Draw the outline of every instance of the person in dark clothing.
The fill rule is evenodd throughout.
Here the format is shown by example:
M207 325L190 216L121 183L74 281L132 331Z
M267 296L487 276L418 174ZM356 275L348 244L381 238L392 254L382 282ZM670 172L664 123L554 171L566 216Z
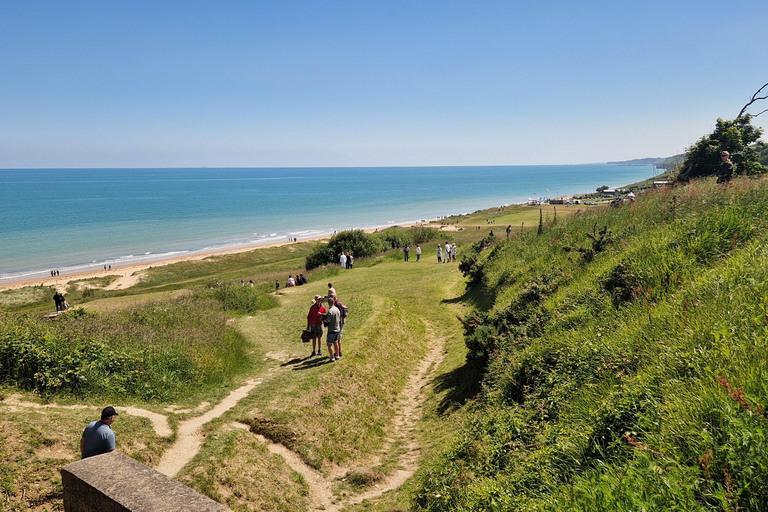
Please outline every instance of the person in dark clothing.
M733 164L730 159L730 153L727 151L723 151L721 154L721 164L718 170L717 175L717 183L727 183L731 181L733 176L734 168Z
M64 297L58 291L54 294L53 298L57 312L61 312L63 309Z

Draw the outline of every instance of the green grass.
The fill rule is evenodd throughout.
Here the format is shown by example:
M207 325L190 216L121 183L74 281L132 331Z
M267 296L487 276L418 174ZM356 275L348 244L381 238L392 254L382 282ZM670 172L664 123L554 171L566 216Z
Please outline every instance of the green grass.
M566 223L547 226L543 235L523 234L479 254L472 269L474 286L495 299L491 307L466 316L467 344L474 359L486 365L482 397L473 416L442 454L422 469L412 505L423 510L764 510L768 502L768 468L760 455L768 432L764 408L767 401L765 350L768 258L765 249L768 181L741 181L724 188L707 181L642 196L637 202L617 209L597 209L579 214ZM589 257L573 248L594 247L594 234L606 227L606 244Z

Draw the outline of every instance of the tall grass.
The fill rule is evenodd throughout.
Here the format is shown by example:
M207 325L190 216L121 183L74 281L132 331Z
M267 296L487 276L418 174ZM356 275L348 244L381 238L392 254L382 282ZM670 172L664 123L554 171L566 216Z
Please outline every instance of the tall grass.
M440 458L421 472L414 505L425 510L765 510L768 505L768 466L763 455L767 443L768 359L764 357L768 322L768 253L765 249L768 181L740 181L729 187L717 187L708 181L643 196L633 205L578 214L566 223L546 226L542 235L524 234L473 255L474 287L484 287L495 300L490 311L473 313L464 320L470 357L486 362L485 382L474 417ZM611 241L587 259L579 248L590 248L599 229L611 234Z
M138 307L107 315L98 315L79 310L50 321L7 315L0 316L0 381L47 395L58 394L98 397L134 397L146 400L173 398L203 387L223 383L248 367L245 339L226 321L228 317L216 301L187 296L171 301L148 303Z

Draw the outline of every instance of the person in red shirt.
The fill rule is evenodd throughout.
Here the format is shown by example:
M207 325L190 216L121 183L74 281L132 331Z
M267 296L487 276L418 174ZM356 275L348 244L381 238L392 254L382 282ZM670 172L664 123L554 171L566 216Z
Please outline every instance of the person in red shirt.
M307 330L311 331L312 339L312 345L313 351L310 357L318 356L322 356L321 347L321 341L323 334L323 316L327 311L322 304L323 297L319 295L316 295L307 317ZM315 351L315 346L317 346L317 351Z

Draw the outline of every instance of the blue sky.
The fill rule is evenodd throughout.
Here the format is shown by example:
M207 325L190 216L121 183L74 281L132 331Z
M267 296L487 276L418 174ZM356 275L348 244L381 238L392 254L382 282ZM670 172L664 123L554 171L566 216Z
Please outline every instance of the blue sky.
M224 167L574 164L670 155L680 152L713 129L717 117L732 118L768 78L768 2L760 1L503 1L242 1L84 2L80 1L0 1L0 167ZM768 112L753 122L768 127ZM768 108L768 99L754 110Z

